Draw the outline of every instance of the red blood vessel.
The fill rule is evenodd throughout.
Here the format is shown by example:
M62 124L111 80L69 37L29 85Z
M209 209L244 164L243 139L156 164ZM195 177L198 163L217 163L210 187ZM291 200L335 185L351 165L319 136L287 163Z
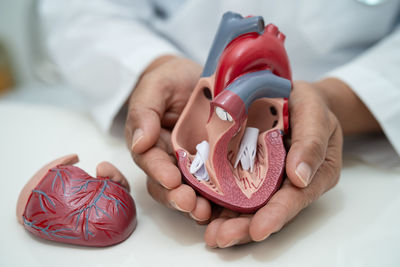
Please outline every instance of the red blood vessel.
M30 192L20 220L28 231L41 238L53 241L77 245L101 247L117 244L129 237L136 227L136 209L133 199L127 190L118 183L107 177L92 177L76 166L60 164L49 169ZM24 191L20 198L24 196Z

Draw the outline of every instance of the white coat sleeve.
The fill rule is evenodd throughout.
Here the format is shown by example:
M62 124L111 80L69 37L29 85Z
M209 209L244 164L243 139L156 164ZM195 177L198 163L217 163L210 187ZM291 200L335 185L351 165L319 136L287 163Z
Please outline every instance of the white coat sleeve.
M392 33L354 60L345 65L338 68L329 73L328 76L332 76L340 79L348 84L369 109L381 126L382 129L396 151L400 156L400 25Z
M100 0L93 1L71 0L66 1L52 0L40 0L38 9L45 38L44 42L49 55L56 65L63 78L70 84L79 90L87 101L87 107L103 130L109 131L115 117L129 96L142 72L155 58L167 54L179 54L178 50L171 44L150 28L146 23L153 16L152 10L147 1L133 0L129 1L119 0L114 1Z

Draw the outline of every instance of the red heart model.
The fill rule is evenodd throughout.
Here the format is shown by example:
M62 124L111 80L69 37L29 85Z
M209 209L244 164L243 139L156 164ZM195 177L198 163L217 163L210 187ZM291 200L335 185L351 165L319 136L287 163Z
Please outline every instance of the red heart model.
M109 178L100 177L94 178L78 167L70 165L71 161L76 162L77 156L68 156L49 164L35 175L23 190L18 201L17 214L19 220L29 232L41 238L58 242L80 245L101 247L116 244L125 240L132 233L136 226L136 211L134 202L127 189ZM111 164L107 163L111 173L119 172Z
M224 15L205 66L202 76L194 90L172 133L172 143L176 152L179 167L186 182L200 194L219 205L243 213L251 213L265 205L281 184L284 171L286 153L282 137L289 127L288 98L292 87L289 61L283 44L285 37L275 25L270 24L265 27L261 17L244 17L228 11Z

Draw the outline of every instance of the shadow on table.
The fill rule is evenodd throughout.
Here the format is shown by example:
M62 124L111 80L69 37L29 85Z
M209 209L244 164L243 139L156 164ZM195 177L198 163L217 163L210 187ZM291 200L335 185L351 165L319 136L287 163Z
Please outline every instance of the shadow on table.
M342 209L343 205L342 196L343 193L337 189L329 192L329 199L335 199L334 202L323 201L321 200L314 203L310 206L302 211L297 217L280 231L272 235L265 241L258 243L253 243L234 247L227 249L208 249L212 252L215 253L225 261L235 261L250 255L257 261L265 262L272 261L286 253L287 251L299 241L326 224L329 219Z
M164 207L162 204L156 202L148 193L146 187L146 183L142 181L136 185L135 196L136 207L140 207L141 213L146 215L151 221L155 223L157 227L162 233L181 245L186 246L192 245L200 243L204 243L203 238L205 227L197 224L190 218L181 212Z
M235 261L250 255L258 261L267 262L283 255L288 249L299 241L326 224L329 219L342 209L343 205L341 190L337 188L329 192L328 200L335 199L334 203L321 199L302 211L292 222L287 225L279 232L271 236L266 240L262 242L243 245L225 249L215 249L207 248L210 252L216 254L225 261ZM187 218L179 212L168 209L157 203L148 195L147 191L144 187L137 196L144 213L151 218L165 235L169 236L181 245L191 245L204 242L203 238L205 227L197 225L192 219Z

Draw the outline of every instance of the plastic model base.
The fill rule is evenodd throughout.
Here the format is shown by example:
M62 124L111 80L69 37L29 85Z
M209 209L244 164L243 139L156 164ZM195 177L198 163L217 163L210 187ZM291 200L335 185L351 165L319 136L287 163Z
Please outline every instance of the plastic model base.
M288 100L292 85L291 80L291 72L287 55L283 45L285 37L274 24L265 25L261 17L244 17L228 11L223 17L202 75L172 133L172 143L175 150L179 167L186 182L200 194L219 205L243 213L251 213L265 205L281 184L284 171L286 154L282 137L289 127Z
M121 242L128 238L135 228L137 223L136 218L136 210L134 201L127 189L120 184L128 185L124 177L112 164L104 162L98 165L97 172L99 177L94 178L78 167L72 165L79 161L77 155L70 155L54 161L45 166L35 174L22 190L18 200L17 209L17 219L30 232L37 237L58 242L78 245L100 247L113 245Z

